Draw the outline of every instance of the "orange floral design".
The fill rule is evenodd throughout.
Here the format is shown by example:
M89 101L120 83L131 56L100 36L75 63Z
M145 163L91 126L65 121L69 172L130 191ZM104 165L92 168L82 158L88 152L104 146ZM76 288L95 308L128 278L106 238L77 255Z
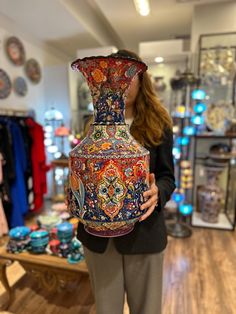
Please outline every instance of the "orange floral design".
M91 153L96 151L97 149L96 145L92 144L94 145L92 145L88 148L88 152Z
M107 68L108 64L107 66L107 62L103 61L100 61L100 66L103 68Z
M102 72L100 69L95 69L91 74L94 80L98 83L105 81L106 81L106 77Z
M111 147L111 143L105 142L107 143L103 143L101 146L102 149L105 150L110 148Z

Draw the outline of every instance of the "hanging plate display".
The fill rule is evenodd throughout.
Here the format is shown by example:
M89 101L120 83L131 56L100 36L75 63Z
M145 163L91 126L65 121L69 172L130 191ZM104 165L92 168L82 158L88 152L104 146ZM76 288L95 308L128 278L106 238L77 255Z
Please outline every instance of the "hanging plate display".
M34 59L30 59L26 62L25 67L25 71L28 78L34 83L38 83L40 81L41 77L41 71L39 63Z
M24 47L21 41L16 37L11 37L7 39L5 47L7 55L11 62L19 66L19 65L23 65L25 61L25 52Z
M27 85L25 79L22 77L17 77L14 82L13 87L16 93L21 96L25 96L27 93Z
M11 91L11 87L12 87L10 79L8 75L4 70L0 69L0 99L4 99L8 97Z

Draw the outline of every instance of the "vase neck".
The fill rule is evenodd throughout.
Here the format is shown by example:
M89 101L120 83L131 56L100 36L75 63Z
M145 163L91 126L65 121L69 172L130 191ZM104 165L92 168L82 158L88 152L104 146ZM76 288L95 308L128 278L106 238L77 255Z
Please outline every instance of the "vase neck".
M97 124L124 124L125 122L124 113L125 109L125 105L124 100L122 96L118 94L111 94L113 93L106 95L102 96L104 97L99 97L98 101L94 104L94 123Z
M124 115L124 109L125 107L124 100L127 95L128 90L134 77L146 71L147 67L143 62L130 58L131 57L110 56L104 57L101 56L97 57L90 57L82 59L78 59L72 63L72 68L81 71L88 83L93 101L94 107L94 120L96 124L125 124Z

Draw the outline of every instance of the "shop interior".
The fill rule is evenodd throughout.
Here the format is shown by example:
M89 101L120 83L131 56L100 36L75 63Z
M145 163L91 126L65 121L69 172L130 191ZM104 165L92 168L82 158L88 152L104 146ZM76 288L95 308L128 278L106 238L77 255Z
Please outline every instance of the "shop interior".
M165 222L168 234L168 245L165 252L163 286L163 314L232 314L236 312L236 135L236 2L224 0L149 0L144 1L126 0L115 1L101 0L77 0L29 1L0 0L0 313L24 314L59 313L96 313L82 245L75 237L79 219L68 210L66 198L68 185L69 153L84 140L87 121L95 114L89 87L83 75L70 66L75 59L96 56L106 56L120 49L127 49L138 54L146 64L156 94L173 119L173 154L176 184L176 188L164 210ZM124 314L130 313L125 301ZM20 234L16 235L16 228L22 227Z

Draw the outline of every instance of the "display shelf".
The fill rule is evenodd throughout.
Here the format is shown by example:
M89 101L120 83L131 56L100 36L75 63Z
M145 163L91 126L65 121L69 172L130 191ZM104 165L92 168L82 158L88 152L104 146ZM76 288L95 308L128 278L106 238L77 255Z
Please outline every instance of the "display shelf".
M192 220L191 223L193 227L202 227L214 229L230 230L234 230L234 229L228 218L226 214L222 213L219 214L219 219L218 223L208 223L202 220L201 217L201 213L194 211L192 216Z
M210 138L215 139L213 138L218 139L225 139L223 138L227 139L236 138L236 133L232 133L220 134L209 132L208 133L204 133L195 135L195 138L200 139L206 139Z
M211 134L205 134L194 135L194 142L192 154L193 180L193 189L191 195L192 203L194 208L196 208L198 203L198 186L206 185L206 176L202 172L204 168L210 165L224 168L223 173L221 176L221 181L220 185L224 192L225 196L224 204L222 207L223 213L220 214L219 223L215 224L209 224L201 220L199 212L194 210L191 219L191 223L193 226L210 228L225 230L234 230L236 223L236 199L231 187L234 186L234 182L236 181L236 169L233 161L236 157L233 152L232 155L229 159L224 162L220 159L217 163L217 158L210 158L210 149L211 145L215 144L219 141L227 141L232 150L233 144L233 139L236 138L236 134L230 134L224 135L209 133ZM233 217L229 221L229 217Z

